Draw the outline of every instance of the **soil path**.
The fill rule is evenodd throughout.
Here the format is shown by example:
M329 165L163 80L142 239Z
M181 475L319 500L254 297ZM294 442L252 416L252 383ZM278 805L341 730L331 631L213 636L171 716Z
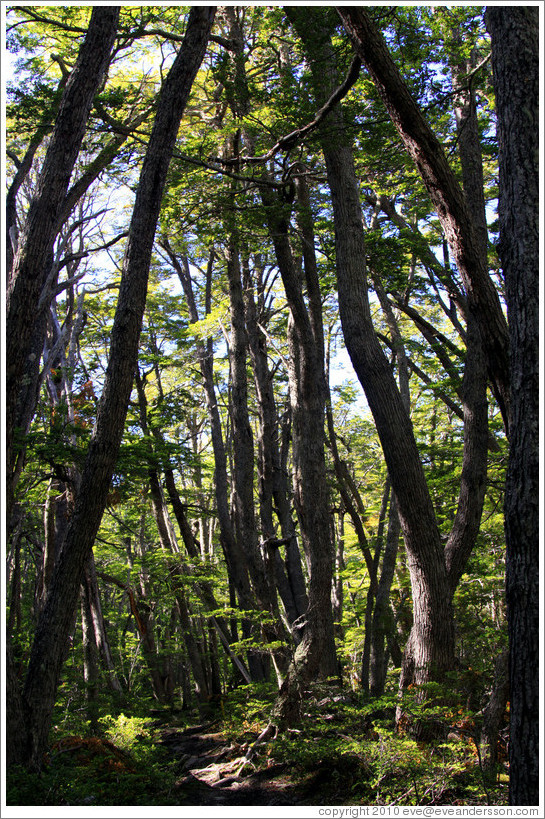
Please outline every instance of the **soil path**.
M304 796L300 787L292 782L287 773L288 765L276 764L259 771L250 763L244 764L248 746L226 742L223 733L213 733L213 724L209 726L196 726L184 730L166 729L162 731L161 740L168 754L177 760L180 779L175 783L176 794L180 804L195 806L214 805L218 806L273 805L286 806L304 804Z

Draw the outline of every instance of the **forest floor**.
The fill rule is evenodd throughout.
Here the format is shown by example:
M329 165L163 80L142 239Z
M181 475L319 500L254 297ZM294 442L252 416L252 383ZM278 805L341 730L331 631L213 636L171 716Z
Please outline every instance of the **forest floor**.
M23 770L11 770L7 786L7 805L170 805L224 807L235 806L278 806L280 811L290 806L413 805L507 805L507 779L505 764L493 775L484 773L475 743L463 732L444 741L419 743L395 730L393 700L364 704L356 694L331 687L314 688L305 699L303 719L299 726L266 741L258 742L274 699L274 688L258 690L248 686L232 691L224 702L208 709L195 720L187 712L165 708L148 710L147 716L108 715L99 719L100 732L74 731L77 726L72 714L53 729L50 753L40 776Z
M302 783L293 781L289 773L289 763L274 763L261 769L246 760L247 746L227 741L223 732L213 732L213 725L208 728L198 725L185 730L168 729L162 732L162 740L181 775L172 789L179 799L179 804L220 806L261 805L294 805L307 804L308 790Z

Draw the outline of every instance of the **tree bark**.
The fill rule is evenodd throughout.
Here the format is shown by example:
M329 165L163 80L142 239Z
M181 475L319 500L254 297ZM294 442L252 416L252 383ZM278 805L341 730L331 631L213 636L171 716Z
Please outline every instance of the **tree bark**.
M539 130L538 107L539 83L539 12L536 7L517 6L487 8L486 22L492 38L492 61L498 118L500 258L505 278L510 335L512 420L508 471L505 494L506 586L510 655L511 704L510 729L510 805L539 805L539 494L539 391L538 368L539 308Z
M57 233L57 215L66 195L72 171L83 139L94 96L107 68L116 35L120 7L93 7L87 34L81 46L75 66L65 87L56 121L39 179L36 194L31 204L15 258L7 295L6 330L6 445L7 467L7 506L8 516L13 502L14 467L17 454L15 439L17 409L33 331L38 316L40 295L49 271L48 259L52 257L53 246Z
M24 736L9 738L13 743L24 745L23 756L32 768L40 770L47 741L56 690L63 660L63 648L73 619L83 568L101 521L120 444L137 360L139 338L146 298L147 283L153 243L166 177L180 122L194 79L204 56L215 11L214 7L191 7L183 43L162 88L152 131L139 181L123 265L120 289L111 337L111 344L104 388L98 407L96 422L82 474L81 485L63 548L56 566L50 592L36 632L24 689L24 704L27 729Z

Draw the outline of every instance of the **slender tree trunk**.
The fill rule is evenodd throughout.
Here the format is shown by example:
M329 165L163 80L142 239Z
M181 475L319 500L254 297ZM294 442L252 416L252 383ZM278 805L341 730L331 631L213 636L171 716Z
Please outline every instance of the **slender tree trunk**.
M454 667L455 651L452 594L474 541L482 508L486 467L487 416L486 407L486 381L483 375L481 342L476 319L468 314L468 362L464 376L464 463L457 513L445 554L407 408L374 331L367 291L365 263L365 243L359 191L349 139L344 126L341 108L337 107L330 114L329 130L336 136L321 135L334 214L339 308L344 337L354 368L363 387L376 424L393 488L406 547L413 595L413 626L406 650L400 685L425 683L431 679L442 680L444 672ZM335 62L328 35L318 15L313 15L312 24L290 8L289 14L306 46L315 69L314 82L318 99L331 93L334 81Z
M344 338L353 366L363 387L376 424L397 503L408 556L413 595L414 619L410 649L415 653L409 663L412 672L403 677L419 684L427 682L431 676L440 679L443 672L454 666L454 623L442 543L409 415L387 360L381 349L373 327L367 289L365 263L366 253L358 183L355 172L352 151L346 135L340 109L336 109L330 116L335 118L335 139L324 136L322 142L334 215L339 309ZM329 94L334 84L331 74L335 69L333 53L319 19L313 28L301 14L293 13L295 24L316 66L314 79L318 99Z
M279 422L274 393L272 376L268 367L266 338L261 328L258 306L263 287L259 284L258 305L254 297L254 288L247 262L243 265L245 302L245 315L249 349L252 360L260 425L258 447L258 485L261 523L265 541L270 543L270 549L276 583L290 627L306 610L308 602L295 531L291 517L286 482L280 462L279 437ZM273 502L275 506L283 541L287 544L287 566L282 559L276 537L273 515ZM294 628L292 633L297 643L300 639L300 629ZM261 314L266 311L261 304ZM267 320L262 314L261 322Z
M92 551L84 568L84 587L94 630L95 640L110 689L118 694L122 693L121 685L117 677L108 639L103 615L95 563Z
M333 557L332 534L324 453L325 439L324 432L326 388L324 369L323 331L321 327L321 305L319 317L316 311L318 283L311 259L306 260L304 270L309 298L309 309L305 304L302 293L302 281L294 261L288 238L289 211L291 207L271 194L264 186L261 194L289 306L288 339L290 353L289 372L292 425L294 495L303 546L309 567L309 605L305 621L305 633L299 645L274 710L273 721L282 726L298 720L302 685L317 676L329 676L337 673L331 600Z
M225 558L229 577L236 592L241 610L255 610L255 603L251 588L246 560L233 528L229 507L229 486L227 468L227 456L220 415L216 395L213 371L213 354L212 339L205 343L197 343L197 355L202 376L211 428L211 434L215 468L214 483L220 540ZM165 238L160 243L167 253L180 279L188 306L190 322L195 323L199 318L190 275L188 259L184 257L182 265ZM262 662L251 652L248 657L252 678L256 681L262 680L264 675ZM213 250L210 255L207 273L207 290L209 289L215 255ZM246 638L251 636L251 625L247 619L242 623ZM209 300L207 296L207 308L209 308Z
M505 650L496 660L492 692L483 712L483 725L481 737L483 765L487 769L492 772L496 771L498 763L498 745L500 729L505 716L507 704L510 697L509 692L509 651Z
M185 591L181 565L177 561L180 553L174 529L166 505L157 470L151 466L148 470L151 502L160 542L164 553L173 557L168 561L171 583L176 599L176 607L182 630L182 635L195 682L195 688L198 702L206 701L209 697L208 686L203 658L195 638ZM140 421L144 435L149 436L150 432L147 419L147 402L143 382L137 367L136 374L136 384L139 402ZM154 680L154 689L159 699L168 699L164 684L159 686ZM154 461L154 455L150 447L148 455L150 464Z
M539 8L517 6L488 7L486 21L492 40L492 60L498 119L500 256L505 279L510 332L512 420L508 471L505 495L506 567L506 587L510 656L511 703L510 726L510 805L539 805L539 688L540 684L539 663L539 384L538 376L539 300L539 129L538 125L539 67Z
M201 559L201 554L190 527L179 495L176 488L172 469L166 468L165 473L165 483L176 521L179 527L185 546L190 557L198 563ZM227 624L223 618L212 617L210 623L210 627L214 627L220 636L220 640L227 654L235 665L236 673L240 672L248 684L251 679L246 669L230 648L228 637L229 631ZM208 611L216 611L221 607L218 603L211 583L203 580L197 580L194 588ZM218 678L213 677L217 670L212 662L212 685L218 687ZM232 642L238 642L235 636ZM216 641L210 645L216 645Z
M344 525L344 509L338 513L337 520L335 563L333 590L333 614L337 636L343 639L343 631L342 622L344 606L344 595L342 571L345 567L344 560L345 530Z
M369 689L372 696L379 697L383 695L386 681L387 665L386 645L388 636L392 634L394 630L393 614L390 604L390 592L394 574L401 530L395 497L392 497L390 504L388 526L380 579L377 586L372 628Z
M9 612L6 625L6 640L8 645L20 632L22 615L21 606L21 535L24 517L22 508L17 504L13 510L14 524L12 528L12 533L10 551L12 556L11 560L10 571L7 582L9 585Z
M273 624L264 623L261 629L262 638L265 643L278 641L286 637L279 616L275 588L271 586L265 563L259 547L254 507L254 447L248 409L247 366L247 338L245 324L245 312L242 287L239 248L233 232L227 250L227 270L229 285L231 328L229 351L231 378L231 414L234 443L233 506L235 531L247 563L258 608L273 617ZM288 658L285 650L275 650L272 655L280 684L287 667Z
M206 672L205 659L198 647L197 642L194 637L194 630L192 626L190 613L183 584L183 577L178 577L178 581L175 585L176 591L176 595L177 609L182 629L182 634L188 655L195 684L195 693L199 703L206 702L210 699L211 694L208 677Z
M488 231L486 219L486 207L484 193L484 183L481 144L477 114L476 95L471 80L467 88L467 76L475 67L475 56L473 52L468 60L453 60L452 70L453 84L458 91L455 101L456 126L458 141L458 148L461 164L463 190L472 222L477 250L484 264L487 265L488 255ZM462 36L461 31L455 31L454 36L459 46Z
M370 693L370 674L371 652L373 637L373 615L377 585L378 567L384 544L384 531L389 505L392 496L390 480L387 478L383 492L375 543L375 551L372 563L368 566L369 578L369 586L367 594L364 627L364 642L361 663L361 686L365 696Z
M85 586L80 586L80 600L83 652L83 675L84 679L87 714L91 730L94 734L98 729L98 704L97 700L99 671L98 666L98 653L94 630L93 621Z
M192 7L183 43L162 88L154 124L142 169L130 226L103 393L99 403L96 423L82 474L81 485L63 548L56 566L50 592L35 635L24 691L26 730L23 735L10 737L9 741L21 747L20 758L26 759L33 768L40 769L47 741L55 695L63 660L63 650L73 619L83 568L101 521L120 444L137 360L139 338L146 297L147 283L153 243L165 181L182 114L195 77L204 55L215 11L214 7Z

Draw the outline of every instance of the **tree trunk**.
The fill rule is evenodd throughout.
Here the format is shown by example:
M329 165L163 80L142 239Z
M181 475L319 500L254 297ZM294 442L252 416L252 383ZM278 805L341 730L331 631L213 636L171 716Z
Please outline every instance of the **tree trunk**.
M165 483L174 514L180 530L184 544L190 557L200 563L201 556L183 507L182 503L175 485L173 470L168 468L165 471ZM229 632L226 622L222 618L212 617L210 627L215 627L220 636L221 642L236 668L237 672L241 672L246 682L251 682L248 672L241 662L231 650L227 636ZM216 599L212 585L209 581L199 580L195 582L195 588L206 609L212 611L216 611L221 607ZM220 687L217 665L212 662L212 679L213 691ZM216 646L215 638L211 645ZM232 642L237 642L236 637Z
M6 583L9 587L9 612L6 625L6 641L9 646L13 638L17 638L21 627L22 616L21 603L21 535L24 517L22 508L17 504L12 511L13 519L11 542L8 552L10 559Z
M467 76L475 67L475 56L473 51L469 59L454 58L451 70L454 89L458 91L455 100L456 129L458 140L458 150L461 164L463 189L473 227L477 251L486 266L488 259L488 231L486 217L486 206L484 194L484 183L481 144L475 92L471 80L467 88ZM453 34L458 46L462 41L462 33L458 29Z
M375 542L375 551L372 562L368 567L369 579L364 624L364 642L361 663L361 673L360 682L364 695L368 695L370 691L370 672L371 652L373 636L373 615L376 593L378 589L377 577L380 558L384 543L384 531L389 504L393 496L391 492L391 483L387 477L383 492Z
M206 344L197 342L197 355L203 380L210 425L215 468L214 475L214 483L220 538L229 577L235 589L241 610L255 610L255 603L250 584L247 564L232 524L229 507L227 456L220 415L216 396L213 369L213 351L212 340L208 339ZM168 255L183 287L188 307L190 322L195 324L199 319L187 258L182 259L182 265L167 240L163 237L160 243ZM260 659L250 653L248 657L252 678L256 681L263 680L264 672ZM207 273L207 290L209 289L215 255L213 249L210 254ZM244 637L251 637L251 625L247 619L243 623ZM210 305L207 296L207 310Z
M413 625L407 646L400 684L423 684L432 679L439 680L454 666L455 652L452 594L474 542L481 515L486 471L487 417L486 404L486 383L482 363L481 340L476 320L472 313L468 314L467 362L464 377L464 456L457 512L445 553L407 407L380 346L373 326L367 290L365 263L366 256L362 214L352 152L341 109L338 105L330 114L329 132L321 135L334 216L339 310L346 345L374 418L395 495L406 548L413 595ZM328 34L320 17L314 14L311 22L290 8L289 13L310 55L318 101L331 92L335 78L335 61Z
M286 637L279 615L275 588L270 582L265 563L259 547L254 508L254 447L248 409L247 366L247 336L245 326L245 314L238 243L232 233L227 250L227 271L229 286L231 329L229 348L231 379L231 414L234 445L233 495L232 500L236 535L246 559L258 608L273 618L271 625L265 620L261 628L262 639L265 644L281 640ZM272 655L280 685L287 666L288 659L285 648L273 651Z
M394 619L390 604L390 592L394 574L401 530L395 497L392 497L389 510L388 528L380 578L377 587L373 617L371 645L370 674L369 689L371 696L378 697L383 695L386 681L387 667L387 660L386 645L388 636L394 632Z
M63 661L63 650L73 619L83 568L102 518L122 436L138 353L139 338L146 297L147 283L153 243L166 177L182 114L196 74L203 59L215 11L214 7L192 7L183 43L162 88L152 131L141 173L127 242L104 388L98 407L96 423L82 474L81 485L63 548L56 566L50 592L36 632L24 688L24 705L27 730L22 736L9 738L13 744L22 746L22 755L34 769L40 769L47 741L57 685Z
M266 316L257 314L260 305L260 314L266 313L265 308L260 302L263 290L260 272L258 267L257 304L254 295L254 288L248 264L244 264L245 318L256 389L258 410L260 422L258 448L258 486L261 523L265 541L270 543L270 551L276 583L290 627L306 610L308 602L295 529L292 522L288 496L287 482L280 462L279 431L279 422L274 393L272 375L269 371L266 340L260 325L266 322ZM276 536L273 514L273 502L276 507L276 513L280 526L281 538L286 544L286 564L282 558ZM301 630L295 627L292 633L297 644L300 640Z
M487 8L487 25L492 38L492 60L498 119L500 256L505 279L510 335L512 420L508 471L505 495L506 567L506 586L510 655L511 701L510 766L510 805L539 805L539 622L539 390L538 367L539 309L539 129L538 125L539 65L539 12L537 8L517 6Z
M426 683L430 678L441 679L444 672L454 666L454 623L442 543L410 419L389 364L380 346L374 330L368 297L365 264L366 252L358 183L355 172L352 151L345 131L341 110L337 108L329 115L335 119L335 138L321 137L334 216L339 309L344 338L353 366L365 392L381 442L398 509L407 552L413 593L414 622L409 645L413 655L407 662L414 683ZM317 19L314 27L299 13L293 13L295 24L312 58L316 94L327 97L334 84L334 55L326 33Z
M461 189L449 164L443 149L408 90L389 52L384 40L362 7L345 7L337 10L358 55L367 68L407 151L415 163L426 186L466 288L468 305L480 330L487 359L488 371L506 428L509 429L509 343L507 327L498 296L479 251L480 244L475 235L471 214Z
M6 330L6 444L7 466L7 506L8 516L13 502L14 482L14 469L17 453L14 435L23 376L26 369L32 335L39 312L39 300L49 269L48 261L51 257L57 232L57 216L66 194L71 175L83 138L93 100L108 65L116 34L120 7L93 7L86 37L80 49L76 63L63 92L59 110L38 183L36 194L31 204L15 258L7 295Z
M330 516L324 451L325 441L324 431L326 390L324 366L323 332L321 328L321 317L316 314L316 291L318 284L311 258L304 266L309 303L308 310L303 298L301 278L296 268L288 238L289 206L263 186L261 195L289 307L288 329L290 398L291 402L294 494L303 546L309 567L309 605L306 615L304 636L296 650L294 659L274 710L274 718L280 726L298 719L302 686L317 676L331 676L338 672L335 650L331 597L333 562L333 536Z
M182 635L194 678L197 699L199 703L209 698L208 686L203 658L194 635L182 574L182 566L177 562L180 552L172 523L166 505L157 470L151 465L148 470L151 502L160 542L163 551L167 556L172 555L173 560L168 560L168 569L172 588L176 598L176 607L182 630ZM147 416L147 403L143 381L137 367L135 379L139 403L140 420L143 434L149 436L149 431ZM165 685L158 686L154 679L154 689L158 699L167 700ZM154 456L151 446L148 454L149 464L153 464Z
M84 586L93 626L96 643L110 689L118 694L122 694L122 688L117 676L109 645L102 609L94 556L92 551L84 568Z
M84 584L80 588L80 603L83 650L83 675L84 679L87 714L91 730L94 734L98 729L98 704L97 700L99 671L98 666L98 653L90 607Z
M504 718L509 697L509 650L503 652L496 660L493 685L490 697L483 711L483 725L481 737L483 766L494 773L498 763L498 743L500 729Z

